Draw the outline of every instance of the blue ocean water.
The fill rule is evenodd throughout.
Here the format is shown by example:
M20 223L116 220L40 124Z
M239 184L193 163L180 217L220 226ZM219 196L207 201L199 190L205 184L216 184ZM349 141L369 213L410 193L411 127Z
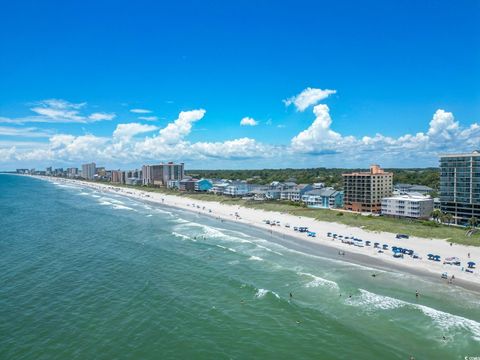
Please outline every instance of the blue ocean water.
M317 251L305 253L275 241L262 232L183 211L154 205L82 187L49 182L27 177L0 174L0 359L328 359L428 359L462 359L466 356L480 356L480 295L454 286L393 271L378 270L329 257ZM422 297L415 299L414 289L419 289Z

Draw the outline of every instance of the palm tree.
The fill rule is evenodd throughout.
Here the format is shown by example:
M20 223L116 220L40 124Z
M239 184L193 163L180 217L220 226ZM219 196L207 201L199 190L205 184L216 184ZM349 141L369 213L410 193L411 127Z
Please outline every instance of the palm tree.
M473 216L469 219L468 224L473 228L475 228L478 223L478 219L475 217Z
M447 213L443 215L443 221L447 223L449 225L450 225L453 219L453 215L449 213Z
M431 213L431 217L435 220L433 221L439 222L439 221L441 218L443 214L440 209L434 209Z

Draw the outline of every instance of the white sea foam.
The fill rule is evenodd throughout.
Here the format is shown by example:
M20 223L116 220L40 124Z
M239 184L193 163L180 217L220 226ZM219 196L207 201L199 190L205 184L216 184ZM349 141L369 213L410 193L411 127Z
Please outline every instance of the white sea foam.
M315 275L311 274L312 273L297 272L298 275L307 276L312 278L313 280L306 284L305 287L309 288L318 287L328 287L334 289L338 289L339 287L337 283L333 281L325 279Z
M363 308L369 310L389 310L396 309L401 307L419 310L426 316L430 318L436 326L442 330L449 330L462 329L470 332L475 340L480 341L480 323L476 321L456 315L434 309L425 305L415 304L386 296L375 294L363 289L360 289L360 296L353 297L347 299L346 303L350 305Z
M158 208L154 208L154 210L158 213L165 214L173 216L173 213L169 211L163 210ZM145 208L149 210L152 209L152 208L146 205L145 204Z
M260 248L269 251L267 252L271 252L281 256L283 256L283 254L272 249L268 247L261 245L257 243L255 243L256 246Z
M230 252L234 252L236 253L237 251L235 249L227 247L222 245L216 244L216 246L225 250L232 251Z
M102 199L106 199L104 200L109 201L116 204L122 205L126 204L124 202L116 199L108 198L100 198Z
M347 299L346 303L350 305L361 307L367 310L389 310L394 309L405 306L410 303L405 302L401 300L385 296L372 293L363 289L359 289L360 291L360 295Z
M312 254L296 250L294 249L284 248L289 252L312 258L320 259L325 261L343 265L342 270L347 270L351 269L356 271L359 269L364 270L373 271L378 274L381 273L386 273L387 271L363 265L352 263L345 260L337 259L332 258L319 255Z
M263 258L255 256L250 256L249 260L258 261L263 261Z
M117 210L121 210L136 211L135 209L127 206L115 204L114 203L112 208Z
M172 231L174 232L170 233L176 237L180 238L184 240L188 240L196 242L196 239L194 239L186 235Z
M147 217L152 217L153 215L152 214L148 214L148 215L145 216Z
M422 305L415 305L411 304L415 307L418 308L427 316L431 318L436 325L443 329L461 329L469 331L472 335L475 340L480 341L480 323L470 319L444 312Z
M260 299L261 298L265 297L268 293L270 293L275 296L275 297L279 299L281 297L275 292L270 290L264 289L258 289L255 295L255 297Z

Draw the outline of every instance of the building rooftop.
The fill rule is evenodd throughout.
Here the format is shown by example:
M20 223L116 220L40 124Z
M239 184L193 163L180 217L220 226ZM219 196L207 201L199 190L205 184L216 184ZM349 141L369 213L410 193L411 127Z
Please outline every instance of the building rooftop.
M386 172L382 169L381 169L379 165L371 165L370 167L370 171L366 172L359 172L345 173L341 175L344 176L362 176L381 175L392 175L394 174L390 172Z
M338 192L337 190L329 188L324 188L322 189L317 189L306 192L305 195L318 196L331 196Z
M480 156L480 150L475 150L470 153L465 153L447 154L442 154L441 153L440 158L451 157L467 157L476 156L474 157Z
M408 188L409 191L433 191L433 188L424 185L410 184L398 183L393 186L396 188Z
M432 201L432 198L425 196L421 194L404 194L400 195L397 195L384 198L383 200L387 199L394 200L406 200L425 201Z

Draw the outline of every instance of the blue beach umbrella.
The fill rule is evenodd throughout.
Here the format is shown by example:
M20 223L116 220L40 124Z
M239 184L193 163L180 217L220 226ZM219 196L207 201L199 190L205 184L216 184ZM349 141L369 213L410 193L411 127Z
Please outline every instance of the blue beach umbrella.
M468 264L468 268L472 268L475 267L476 263L471 261L466 264Z

